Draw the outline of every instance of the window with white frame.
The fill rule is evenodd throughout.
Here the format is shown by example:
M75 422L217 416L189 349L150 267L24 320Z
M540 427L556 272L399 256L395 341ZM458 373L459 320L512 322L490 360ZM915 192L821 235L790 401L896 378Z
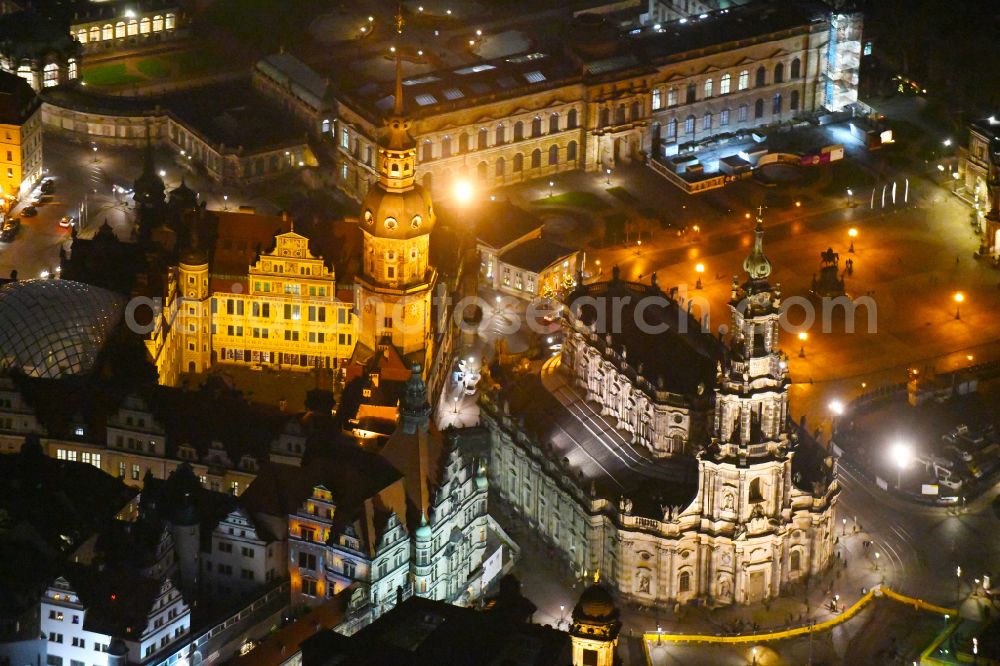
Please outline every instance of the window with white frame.
M739 75L738 84L738 90L742 91L747 89L749 85L749 70L742 70Z
M703 97L707 99L713 96L714 83L712 78L707 78L703 85Z
M661 90L657 88L652 91L652 110L656 111L660 109L662 104L662 94Z
M731 79L731 75L727 73L722 76L720 80L720 87L719 94L724 95L729 94L730 90Z

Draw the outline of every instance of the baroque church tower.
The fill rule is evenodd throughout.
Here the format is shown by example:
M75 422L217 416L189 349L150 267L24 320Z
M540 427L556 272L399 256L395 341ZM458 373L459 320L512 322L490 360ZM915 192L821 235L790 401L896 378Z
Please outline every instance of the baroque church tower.
M415 181L416 144L409 132L411 122L404 114L400 57L397 49L395 93L393 113L386 119L383 141L378 150L378 181L371 186L362 204L360 224L363 235L363 267L356 281L356 309L359 315L359 345L373 353L384 340L390 340L405 356L428 367L432 335L431 298L437 275L429 260L429 240L436 218L430 194ZM397 32L401 32L402 20L397 16Z
M721 555L708 582L708 593L723 603L749 603L775 596L788 573L782 545L792 512L791 500L793 492L787 387L789 379L785 357L778 347L780 308L780 286L769 284L771 265L763 251L763 224L758 213L753 249L742 265L748 276L742 286L734 276L730 304L732 330L724 359L719 365L712 443L700 456L700 511L703 523L717 534L731 538L736 552Z

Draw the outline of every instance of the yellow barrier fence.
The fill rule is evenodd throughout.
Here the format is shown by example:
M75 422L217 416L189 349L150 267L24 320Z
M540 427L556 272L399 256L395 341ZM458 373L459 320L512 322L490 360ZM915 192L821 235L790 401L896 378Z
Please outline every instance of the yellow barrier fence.
M946 608L900 594L885 587L878 587L869 591L852 606L833 618L812 624L766 633L731 635L673 634L658 632L646 632L643 639L647 642L689 642L731 644L758 643L789 639L815 632L825 631L850 619L863 609L873 598L884 596L892 600L912 606L916 609L947 615L957 616L957 610Z

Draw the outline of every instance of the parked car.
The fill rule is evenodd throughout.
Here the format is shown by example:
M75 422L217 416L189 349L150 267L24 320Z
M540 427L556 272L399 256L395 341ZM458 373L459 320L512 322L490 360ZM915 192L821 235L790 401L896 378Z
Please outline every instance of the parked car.
M45 195L52 194L54 191L55 186L54 181L50 178L43 180L40 186L40 192Z
M22 217L33 217L37 215L37 209L32 205L27 205L22 209L21 214Z
M68 216L63 216L58 223L60 227L65 228L69 228L75 225L76 219L72 217Z
M945 446L945 450L953 453L959 458L964 461L968 462L972 460L972 456L970 452L953 444Z
M20 218L10 218L5 220L0 228L0 241L7 242L13 241L16 236L21 224Z

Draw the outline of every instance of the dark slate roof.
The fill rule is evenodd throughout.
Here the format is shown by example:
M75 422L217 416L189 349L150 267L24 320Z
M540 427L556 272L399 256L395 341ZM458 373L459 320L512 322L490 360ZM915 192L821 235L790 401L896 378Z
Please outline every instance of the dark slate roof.
M0 456L0 512L11 522L26 522L34 527L45 543L56 551L70 550L78 546L117 514L138 493L117 479L88 464L56 460L26 450L19 454Z
M817 0L772 0L763 2L753 2L742 6L709 12L705 19L693 18L683 23L678 20L661 24L662 32L655 32L651 26L633 37L633 42L649 61L656 62L674 60L691 51L715 47L719 49L729 48L731 43L763 37L778 32L807 28L830 12L829 8Z
M21 77L11 73L0 71L0 124L21 125L26 121L39 105L38 99L31 87L26 80Z
M542 222L537 215L513 204L508 200L483 202L478 205L470 216L470 221L474 226L479 241L496 249L501 249L531 233L542 226Z
M534 273L539 273L554 263L567 257L576 251L572 249L555 243L543 238L533 238L522 242L500 255L500 261Z
M633 375L640 374L654 387L677 394L694 395L702 388L703 395L710 392L715 384L717 362L722 358L723 344L702 329L699 323L676 298L670 298L654 287L613 279L609 281L589 284L576 289L567 299L567 305L585 325L597 322L595 345L603 352L625 357ZM637 306L648 298L657 300L637 313ZM637 317L649 325L640 327ZM614 327L614 321L620 321L620 326Z
M88 631L119 637L139 637L146 628L149 613L160 587L158 581L138 575L129 567L107 567L99 570L95 567L69 563L64 569L64 576L87 610L83 627Z
M350 664L354 666L479 666L489 664L516 664L526 666L571 666L571 642L568 634L551 628L530 624L511 622L502 615L451 605L441 601L411 597L350 638L329 638L321 632L303 643L303 666L325 666L335 664Z
M566 480L589 492L592 488L599 495L614 501L624 495L633 499L633 513L658 519L662 517L661 505L687 507L695 498L697 490L697 466L693 459L679 457L652 462L645 454L625 443L610 425L604 430L595 430L592 423L584 423L571 413L542 384L538 375L530 374L517 379L500 396L508 401L510 412L537 441L545 453L560 463L568 466ZM626 449L623 455L611 438Z

